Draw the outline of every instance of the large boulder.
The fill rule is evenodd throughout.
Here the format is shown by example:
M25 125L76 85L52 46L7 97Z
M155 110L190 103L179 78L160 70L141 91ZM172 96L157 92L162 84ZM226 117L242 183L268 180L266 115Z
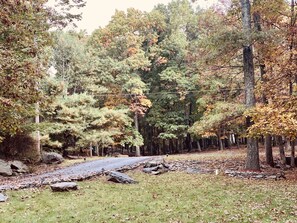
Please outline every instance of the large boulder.
M63 162L64 160L64 158L60 154L53 152L44 152L42 155L42 161L47 164L58 164Z
M127 175L116 171L111 171L107 173L109 177L108 181L110 181L118 183L128 184L139 183Z
M6 202L8 198L7 196L1 193L0 194L0 202Z
M28 166L23 163L23 162L15 160L16 161L11 161L9 162L10 166L13 171L13 172L22 173L29 173L29 170Z
M13 175L13 172L9 163L5 161L0 159L0 175L6 176L10 176Z
M59 183L51 184L50 186L52 190L52 191L57 192L61 192L73 190L77 190L78 189L78 185L74 182L63 182Z

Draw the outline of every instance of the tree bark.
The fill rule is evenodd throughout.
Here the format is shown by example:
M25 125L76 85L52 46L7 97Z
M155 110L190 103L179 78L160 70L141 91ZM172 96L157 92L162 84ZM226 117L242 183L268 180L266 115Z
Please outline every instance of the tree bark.
M274 165L273 157L272 144L272 139L271 135L266 135L264 138L264 143L266 158L266 163L271 166L273 167ZM261 20L261 14L257 11L256 10L253 14L253 16L255 27L258 32L260 32L262 31ZM265 76L264 76L266 72L265 69L265 63L261 53L260 51L258 57L259 55L260 73L261 81L265 82L266 80ZM262 97L261 100L263 104L267 104L267 99L265 93L263 92L261 96ZM260 1L256 0L254 2L255 5L259 3L259 2ZM263 44L263 42L260 42L260 44Z
M272 139L271 135L266 135L264 141L265 152L266 158L266 163L272 167L274 167L273 153L272 148Z
M197 148L200 153L202 151L201 146L198 138L197 143Z
M139 131L138 116L136 111L134 117L134 122L136 131L140 132ZM135 153L136 157L139 157L141 155L140 152L140 147L138 146L136 146L136 152Z
M224 144L222 138L221 140L221 135L219 132L217 135L219 147L219 150L224 150Z
M284 144L283 140L281 136L277 136L277 138L279 149L281 164L283 166L285 166L286 162L286 158L285 153Z
M295 142L293 139L291 142L291 167L295 168L296 167L295 162Z
M243 31L245 42L243 48L243 67L244 73L245 95L245 102L248 109L255 106L255 102L254 87L255 87L254 72L253 53L251 35L252 30L251 29L251 23L250 0L241 0L242 17ZM260 169L259 152L257 139L253 138L247 138L247 150L246 169L250 170L259 171ZM251 118L247 116L246 120L246 124L247 128L252 125Z

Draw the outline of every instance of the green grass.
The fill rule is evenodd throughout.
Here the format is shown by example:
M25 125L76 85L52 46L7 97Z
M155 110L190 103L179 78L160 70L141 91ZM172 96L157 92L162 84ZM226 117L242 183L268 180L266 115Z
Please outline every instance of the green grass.
M172 172L157 176L147 175L138 171L127 172L141 183L130 185L115 184L106 181L104 177L79 183L80 189L76 191L63 193L53 193L49 188L14 191L7 192L10 198L8 203L0 203L0 223L8 222L27 223L40 222L44 223L49 222L105 222L109 223L128 222L137 222L141 223L148 222L169 222L173 223L186 222L271 222L297 222L297 202L296 186L294 182L282 181L255 181L235 179L219 175L191 175L184 173Z

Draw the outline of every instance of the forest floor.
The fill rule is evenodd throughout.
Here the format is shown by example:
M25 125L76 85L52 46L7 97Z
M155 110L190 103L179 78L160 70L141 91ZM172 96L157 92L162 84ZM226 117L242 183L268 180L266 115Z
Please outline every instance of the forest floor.
M96 177L90 180L79 182L79 190L65 193L59 192L52 192L48 186L39 188L5 192L10 197L6 203L0 203L0 222L64 222L104 222L108 223L119 222L157 222L179 223L198 222L254 222L297 223L297 206L296 181L294 177L290 177L280 180L268 180L240 179L227 176L221 171L239 164L239 169L244 167L245 149L233 149L235 150L215 151L201 153L178 155L170 155L164 160L171 165L176 164L184 165L190 164L209 164L207 168L221 169L220 174L188 174L184 171L172 171L159 175L152 175L143 173L140 168L125 172L140 183L128 185L110 183L105 176ZM286 170L286 176L297 175L296 170ZM262 165L262 171L278 171L269 168ZM260 155L263 159L263 151Z

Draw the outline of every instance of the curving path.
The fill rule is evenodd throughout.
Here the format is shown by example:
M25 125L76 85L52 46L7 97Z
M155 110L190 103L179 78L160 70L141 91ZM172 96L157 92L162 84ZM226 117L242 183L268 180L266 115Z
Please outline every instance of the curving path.
M132 166L142 162L144 162L150 159L150 157L126 157L124 158L108 158L100 160L88 161L61 169L46 173L38 175L25 177L21 179L17 182L14 182L13 185L11 184L0 185L0 191L12 189L19 189L23 188L36 187L52 183L64 181L84 180L94 176L102 174L106 171L118 169L123 168L126 166Z

